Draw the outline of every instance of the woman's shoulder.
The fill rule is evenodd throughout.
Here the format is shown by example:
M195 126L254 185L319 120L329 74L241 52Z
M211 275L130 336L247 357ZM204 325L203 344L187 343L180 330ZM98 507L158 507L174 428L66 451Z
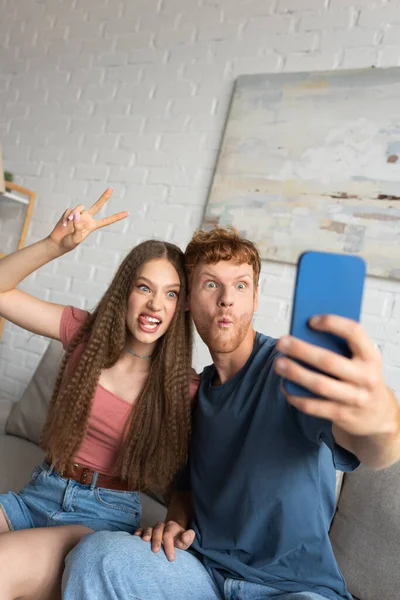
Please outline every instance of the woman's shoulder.
M85 322L90 312L71 306L66 306L62 314L60 325L60 339L65 350L67 350L70 343L79 329Z

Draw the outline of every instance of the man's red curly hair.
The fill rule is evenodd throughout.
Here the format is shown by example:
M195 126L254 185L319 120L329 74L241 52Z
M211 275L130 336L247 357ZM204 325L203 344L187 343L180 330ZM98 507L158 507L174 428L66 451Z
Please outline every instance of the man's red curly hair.
M261 266L261 260L259 252L255 244L241 236L236 228L230 226L226 228L218 227L210 231L199 230L195 232L186 249L185 254L185 263L189 281L191 281L194 268L201 262L208 264L215 264L221 261L233 260L239 264L247 263L253 267L254 281L255 289L258 285Z

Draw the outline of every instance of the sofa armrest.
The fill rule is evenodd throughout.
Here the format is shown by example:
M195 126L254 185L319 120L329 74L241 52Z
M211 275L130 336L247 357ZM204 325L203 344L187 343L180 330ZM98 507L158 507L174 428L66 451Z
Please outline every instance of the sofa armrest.
M11 409L13 404L12 400L9 400L4 399L0 400L0 434L4 434L5 432L5 426Z

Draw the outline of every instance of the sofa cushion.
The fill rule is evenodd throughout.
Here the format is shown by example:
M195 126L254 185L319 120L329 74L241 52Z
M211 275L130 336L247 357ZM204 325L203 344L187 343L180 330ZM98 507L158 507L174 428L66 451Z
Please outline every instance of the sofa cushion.
M148 527L153 527L156 523L160 521L164 521L167 511L166 507L158 502L152 497L144 493L140 493L140 495L142 506L142 510L141 527L145 528Z
M63 349L62 344L58 341L52 340L49 345L38 366L20 401L14 404L7 421L6 426L6 432L9 434L19 436L37 444L39 443L41 431L46 417L48 404L51 398L55 382L63 353Z
M399 556L400 551L400 462L390 468L379 471L372 471L363 466L354 472L345 476L336 514L331 529L330 535L334 552L347 583L350 593L362 600L393 600L399 596L400 582Z
M0 402L0 434L4 434L5 433L5 429L6 423L12 407L13 403L11 399L1 399Z
M5 493L9 491L19 491L30 479L33 468L42 462L44 456L44 452L34 444L14 436L6 435L0 435L0 493Z

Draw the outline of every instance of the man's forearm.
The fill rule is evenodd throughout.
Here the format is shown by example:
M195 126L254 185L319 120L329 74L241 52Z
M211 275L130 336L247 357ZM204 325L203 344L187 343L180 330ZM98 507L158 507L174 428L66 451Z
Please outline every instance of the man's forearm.
M177 523L186 530L189 526L193 516L193 506L192 491L173 491L169 498L167 512L166 521L173 521Z
M372 469L380 469L388 467L400 460L400 406L399 408L397 422L394 426L393 432L378 435L366 436L360 436L352 435L342 430L334 424L332 427L334 438L337 443L357 456L360 461L368 467Z

